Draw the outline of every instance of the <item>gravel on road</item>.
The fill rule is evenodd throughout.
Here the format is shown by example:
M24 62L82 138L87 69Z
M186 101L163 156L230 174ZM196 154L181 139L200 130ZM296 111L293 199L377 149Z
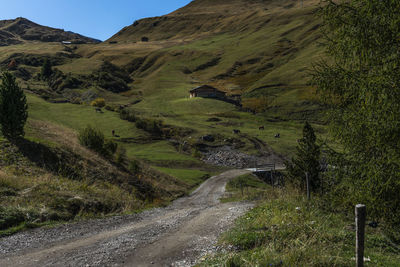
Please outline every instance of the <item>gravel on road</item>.
M41 228L23 232L0 239L0 266L193 266L202 256L217 251L216 242L220 234L228 229L236 218L244 214L254 204L243 202L227 203L221 204L218 199L223 196L227 181L249 171L243 170L232 170L210 178L189 196L178 199L166 208L157 208L145 211L139 214L113 217L62 225L52 228Z

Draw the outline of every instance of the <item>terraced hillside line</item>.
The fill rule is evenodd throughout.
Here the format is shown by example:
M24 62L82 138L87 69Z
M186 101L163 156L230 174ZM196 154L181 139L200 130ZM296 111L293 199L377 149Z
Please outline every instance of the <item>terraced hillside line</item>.
M98 220L94 220L61 226L49 229L36 229L0 239L0 266L191 266L203 255L215 251L215 244L219 235L226 230L236 218L252 207L252 203L230 203L220 204L219 199L224 193L226 184L230 179L249 172L245 170L231 170L209 179L189 196L177 200L169 207L149 210L139 214L127 216L121 216Z

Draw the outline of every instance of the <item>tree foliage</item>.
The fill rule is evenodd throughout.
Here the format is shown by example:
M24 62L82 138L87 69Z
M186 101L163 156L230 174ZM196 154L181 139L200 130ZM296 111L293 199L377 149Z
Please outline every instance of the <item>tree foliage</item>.
M28 117L26 97L23 91L16 82L15 77L11 74L7 72L2 74L1 80L2 82L0 86L0 119L1 129L3 136L11 140L14 140L21 136L24 136L24 126Z
M321 184L319 176L320 170L320 149L316 142L316 137L313 129L311 125L307 122L306 122L303 129L303 136L298 142L296 154L291 163L286 163L287 167L289 176L292 180L294 182L301 186L304 190L306 187L306 182L305 173L307 173L309 178L311 190L315 192L320 188Z
M53 73L52 66L49 60L47 59L45 59L43 64L41 68L41 77L45 80L49 78L52 74Z
M327 53L332 60L328 63L323 61L315 67L314 80L323 99L332 107L330 115L333 133L344 146L343 157L335 163L335 176L338 182L347 184L339 188L350 188L347 192L343 190L352 205L359 201L368 205L369 214L376 218L382 218L388 223L400 226L400 89L400 0L359 0L337 1L325 0L321 6L320 13L324 22L323 30L326 38Z
M116 153L118 146L114 141L110 140L106 140L103 133L99 130L92 127L92 126L88 125L88 126L81 130L79 133L78 137L80 144L106 157L110 157Z

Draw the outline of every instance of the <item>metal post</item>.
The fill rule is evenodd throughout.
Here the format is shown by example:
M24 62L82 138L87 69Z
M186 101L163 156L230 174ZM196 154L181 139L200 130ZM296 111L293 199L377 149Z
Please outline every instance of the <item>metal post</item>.
M305 175L306 175L306 179L307 193L307 200L310 200L310 188L309 179L308 172L306 172Z
M356 267L363 267L364 265L364 250L365 232L366 210L366 206L362 204L357 204L355 208L355 212L356 234Z
M274 182L273 171L271 168L270 172L271 182L272 187L274 188Z

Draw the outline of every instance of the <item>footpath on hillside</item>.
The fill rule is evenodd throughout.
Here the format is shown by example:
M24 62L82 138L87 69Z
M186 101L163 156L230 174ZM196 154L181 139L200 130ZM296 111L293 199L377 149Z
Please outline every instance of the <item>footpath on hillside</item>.
M0 266L192 266L204 255L216 250L215 245L219 235L228 229L234 220L252 207L251 203L236 202L232 203L220 203L219 198L223 196L226 184L230 179L249 172L245 170L232 170L210 178L189 196L181 198L173 202L169 207L152 209L135 215L121 216L62 225L51 229L36 229L0 239Z

